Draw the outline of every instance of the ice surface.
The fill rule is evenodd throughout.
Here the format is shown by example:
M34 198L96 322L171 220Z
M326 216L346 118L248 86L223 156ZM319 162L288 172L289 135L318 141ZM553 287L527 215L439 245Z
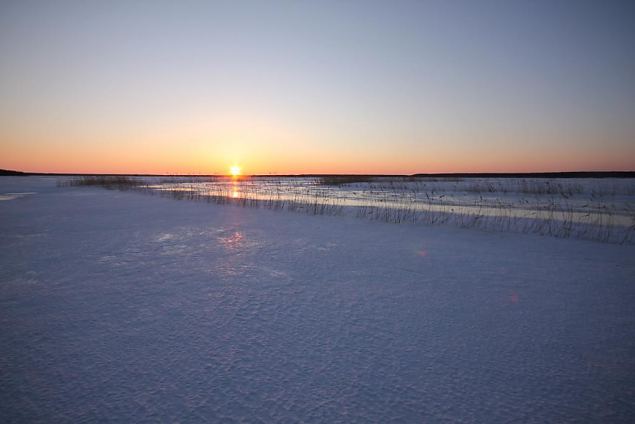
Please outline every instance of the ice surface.
M317 216L182 201L94 188L58 188L52 178L1 177L0 193L35 193L0 202L0 422L396 422L633 422L635 415L635 247L592 242L439 227L388 224L343 217Z
M318 177L251 177L240 179L217 177L185 178L161 178L142 178L145 191L182 198L292 210L313 214L348 215L384 221L450 225L496 231L531 233L568 238L577 238L624 244L635 244L635 178L581 178L559 179L535 178L442 178L374 177L371 181L339 184L326 184Z

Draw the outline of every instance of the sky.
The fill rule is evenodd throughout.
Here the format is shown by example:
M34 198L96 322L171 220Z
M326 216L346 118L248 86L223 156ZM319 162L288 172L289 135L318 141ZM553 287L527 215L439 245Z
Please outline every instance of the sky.
M635 170L635 2L631 1L326 1L58 1L0 0L0 168L39 172L225 174L233 164L249 174L338 173L409 174L420 172L525 172L590 170Z

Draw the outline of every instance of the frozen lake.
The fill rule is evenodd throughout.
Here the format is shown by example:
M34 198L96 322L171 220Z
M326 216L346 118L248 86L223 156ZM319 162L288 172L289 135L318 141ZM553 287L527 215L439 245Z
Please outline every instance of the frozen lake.
M632 422L635 417L635 246L440 226L373 222L348 216L309 216L290 212L183 201L95 187L56 187L56 179L39 177L1 177L0 192L0 422L378 422ZM341 192L360 188L333 187Z
M146 179L147 187L152 190L171 194L177 197L205 199L223 203L228 202L304 211L315 214L350 215L392 222L434 223L449 223L464 227L545 234L631 244L635 239L635 179L605 178L600 179L482 178L344 177L306 177L290 178L270 177L232 178L214 177L183 179Z

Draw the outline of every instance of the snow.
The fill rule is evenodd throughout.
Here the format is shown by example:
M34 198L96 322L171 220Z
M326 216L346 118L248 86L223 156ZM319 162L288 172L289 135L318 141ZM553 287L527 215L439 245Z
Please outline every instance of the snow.
M0 422L77 422L82 421L155 422L632 422L635 416L635 246L446 227L381 223L339 216L309 216L282 211L225 206L94 188L56 187L54 178L0 177L0 195L32 193L0 201Z

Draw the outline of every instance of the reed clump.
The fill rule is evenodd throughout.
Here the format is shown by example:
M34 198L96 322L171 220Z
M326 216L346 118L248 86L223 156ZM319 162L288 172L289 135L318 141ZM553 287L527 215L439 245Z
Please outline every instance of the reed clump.
M70 180L59 183L60 186L98 186L110 189L127 190L144 186L146 184L140 179L127 176L115 175L90 175L86 176L82 176L70 179Z
M329 186L337 186L356 183L368 183L373 181L373 177L369 176L359 175L329 175L325 176L321 176L318 180L319 184Z

